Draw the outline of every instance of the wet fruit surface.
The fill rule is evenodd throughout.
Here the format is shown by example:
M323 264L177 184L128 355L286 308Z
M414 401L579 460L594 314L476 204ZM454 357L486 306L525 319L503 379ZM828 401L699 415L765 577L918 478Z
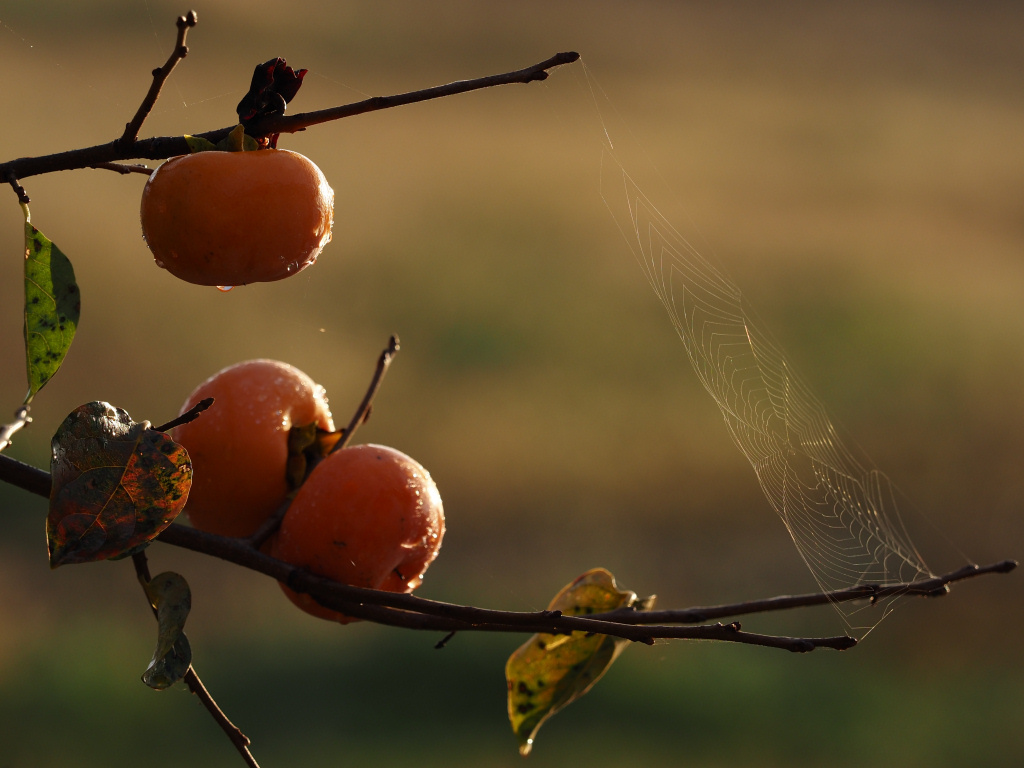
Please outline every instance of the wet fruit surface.
M296 495L273 542L271 553L276 557L342 583L395 592L411 592L421 584L424 573L440 549L445 527L441 498L429 473L414 460L395 449L377 445L360 445L336 451L316 467ZM311 597L284 589L295 604L312 615L346 623L353 619L320 606Z
M288 150L268 150L232 152L208 151L170 159L153 172L144 189L141 206L142 233L158 265L183 280L200 285L229 286L279 280L297 273L314 262L332 235L334 193L319 168L303 155Z
M186 448L193 464L193 484L185 510L194 526L209 532L230 536L249 536L281 505L290 490L287 475L289 429L314 423L323 429L333 431L334 427L324 390L303 372L286 363L270 360L254 360L227 367L198 386L182 407L183 413L204 397L215 397L215 403L197 419L173 430L173 438Z

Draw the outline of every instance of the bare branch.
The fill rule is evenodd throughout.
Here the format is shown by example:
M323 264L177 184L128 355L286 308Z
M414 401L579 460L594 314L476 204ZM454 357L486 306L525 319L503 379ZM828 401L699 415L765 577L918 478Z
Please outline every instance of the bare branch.
M493 610L429 600L409 594L393 593L350 586L321 577L253 549L246 540L223 537L174 523L157 536L158 541L206 554L269 576L297 591L309 594L325 607L378 623L413 629L449 632L474 631L563 634L578 631L608 635L650 644L657 638L720 640L802 652L821 647L842 650L852 647L857 642L851 637L807 638L776 637L743 632L738 624L685 627L668 625L706 621L713 610L726 611L731 615L826 603L835 600L870 599L872 595L909 594L928 596L943 594L950 583L989 573L1008 573L1016 568L1017 562L1009 560L982 567L971 565L946 575L917 582L861 588L861 592L846 590L832 593L768 599L715 608L701 608L684 611L620 611L586 617L566 616L557 611L515 612ZM49 496L50 474L0 455L0 479L40 495Z
M338 443L332 448L331 452L340 450L348 445L357 428L368 420L372 407L373 400L394 357L400 348L399 341L397 335L391 335L387 349L383 350L378 359L376 369L364 398L356 410Z
M453 83L399 95L375 98L326 110L289 116L271 116L255 122L248 129L261 135L299 131L312 125L378 110L511 83L526 83L546 79L549 69L578 60L577 53L561 53L530 67L512 72ZM189 153L189 147L183 136L171 137L157 137L129 142L118 139L108 143L43 156L20 158L0 164L0 177L19 190L18 180L40 174L91 167L136 158L159 160ZM232 126L195 134L216 144L232 130Z
M577 61L580 55L575 52L561 52L533 66L512 72L473 79L457 81L443 85L401 94L383 97L374 97L352 104L288 116L274 115L258 120L247 126L247 133L256 137L277 133L293 133L318 124L379 110L421 102L496 86L518 83L522 84L545 80L552 68Z
M874 601L893 596L914 596L937 597L948 593L950 584L990 573L1009 573L1018 566L1015 560L1005 560L985 566L968 565L944 575L917 581L886 585L870 584L831 592L777 597L726 605L688 608L684 610L658 610L639 612L623 610L608 613L601 616L621 621L641 624L652 623L701 623L722 618L860 600Z
M172 52L163 66L153 71L153 79L150 88L135 115L126 126L123 134L117 143L124 149L134 144L137 139L143 123L151 111L157 100L163 85L179 61L185 58L189 52L186 43L188 30L197 24L197 15L194 10L176 20L176 25L178 30L176 43Z

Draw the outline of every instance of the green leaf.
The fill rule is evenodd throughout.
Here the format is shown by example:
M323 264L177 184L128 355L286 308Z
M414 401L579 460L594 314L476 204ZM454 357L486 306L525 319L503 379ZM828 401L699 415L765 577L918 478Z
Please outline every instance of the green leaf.
M512 654L505 667L508 692L508 713L512 728L519 741L521 755L529 755L537 731L548 718L586 693L601 677L629 641L602 635L577 631L570 634L556 635L543 633L535 635ZM551 603L548 609L561 611L565 615L591 615L628 607L647 610L654 606L654 596L639 602L635 593L618 589L611 573L601 567L586 572L561 590Z
M52 486L46 528L51 568L68 563L90 562L125 555L152 540L176 518L185 504L191 484L192 468L187 452L164 433L151 429L149 422L134 422L126 412L103 402L92 402L78 408L67 417L51 441Z
M191 664L191 650L183 628L191 607L191 595L189 586L181 575L171 572L164 572L154 577L143 585L152 606L156 612L158 621L158 641L152 660L142 676L143 682L150 687L160 691L183 679Z
M35 395L59 369L73 340L80 316L80 295L72 265L63 252L30 223L27 206L25 206L25 297L24 328L29 392L25 402L29 403Z

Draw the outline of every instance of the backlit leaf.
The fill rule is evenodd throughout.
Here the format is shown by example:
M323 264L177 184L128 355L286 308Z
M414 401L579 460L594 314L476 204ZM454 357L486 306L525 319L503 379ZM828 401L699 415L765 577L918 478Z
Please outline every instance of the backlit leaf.
M189 148L190 153L196 153L206 151L212 151L217 149L216 144L202 137L186 135L184 137Z
M27 404L35 395L59 369L73 340L80 315L80 295L72 265L60 249L30 223L26 206L25 239L26 243L24 276L25 290L24 331L29 389Z
M191 665L191 650L183 628L191 607L191 596L190 589L185 579L177 573L165 572L159 574L143 585L158 618L158 639L153 658L142 677L143 682L150 687L159 690L166 689L183 678Z
M570 634L556 635L543 633L535 635L512 654L506 665L509 719L520 744L519 750L525 757L530 751L537 731L548 718L586 693L604 673L629 641L602 635L577 631ZM611 573L599 567L587 572L562 589L550 604L549 609L561 611L563 615L583 616L611 611L625 607L647 610L653 606L654 597L639 602L635 593L618 589Z
M69 563L89 562L123 555L154 538L175 519L185 504L191 484L192 468L187 452L164 433L151 429L148 421L135 423L126 412L103 402L92 402L78 408L67 417L52 439L52 486L46 527L51 567Z

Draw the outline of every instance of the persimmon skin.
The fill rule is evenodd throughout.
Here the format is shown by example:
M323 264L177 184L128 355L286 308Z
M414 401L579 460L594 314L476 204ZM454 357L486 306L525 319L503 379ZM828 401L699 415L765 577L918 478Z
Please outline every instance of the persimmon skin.
M143 190L141 209L142 232L157 264L184 281L201 285L230 286L279 280L297 273L314 262L332 236L334 193L320 169L305 156L286 150L268 149L236 152L208 151L172 158L155 169Z
M287 480L288 438L290 427L315 423L325 430L334 431L334 426L324 390L303 372L286 363L258 358L225 368L198 386L182 406L182 414L206 396L215 398L214 404L196 419L173 430L173 438L187 449L193 465L193 481L185 511L195 528L220 535L239 537L250 536L281 505L290 491Z
M272 543L272 556L344 584L409 594L421 584L425 571L438 554L445 530L442 502L436 486L428 471L405 454L385 446L368 444L349 447L331 454L315 468L295 496ZM283 591L298 607L314 616L344 623L358 620L321 606L309 595L294 592L282 584Z

